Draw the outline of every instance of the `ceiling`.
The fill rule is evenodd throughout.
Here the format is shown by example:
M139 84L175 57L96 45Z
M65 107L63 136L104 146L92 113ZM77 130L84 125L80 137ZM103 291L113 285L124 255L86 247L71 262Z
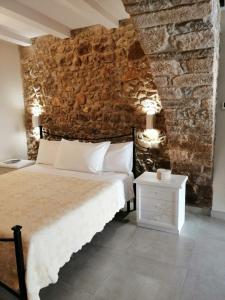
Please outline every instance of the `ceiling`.
M108 28L118 27L118 21L129 17L124 8L121 0L37 0L0 0L0 39L2 39L17 44L25 46L31 45L31 38L48 34L52 34L61 38L65 38L70 36L70 31L73 29L99 24L100 24Z

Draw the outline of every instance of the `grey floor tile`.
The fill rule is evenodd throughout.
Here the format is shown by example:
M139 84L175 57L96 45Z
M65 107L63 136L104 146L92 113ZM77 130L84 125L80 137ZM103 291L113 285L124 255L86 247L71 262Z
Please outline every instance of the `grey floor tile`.
M72 289L61 281L60 281L53 285L48 286L50 287L44 289L40 292L40 296L41 300L88 300L92 300L93 298L93 296L86 291L76 290L78 291L76 291Z
M182 266L186 267L189 264L194 246L195 241L192 239L187 237L181 236L180 237L176 235L158 231L141 228L138 228L129 247L128 252L129 254L133 254L147 258L152 259L159 261L168 263L173 265Z
M194 214L186 213L185 223L184 224L180 234L183 237L188 237L192 239L196 239L200 236L199 235L200 219L198 215Z
M103 232L96 234L92 242L94 245L106 247L117 250L126 250L129 246L129 244L133 235L135 234L136 230L136 225L128 223L112 222L106 226Z
M179 292L182 287L182 285L178 287L171 284L167 284L159 279L154 278L135 271L131 272L127 270L118 268L116 272L115 270L104 283L97 291L95 295L95 300L113 300L117 299L124 300L135 300L139 299L144 300L175 300L176 296Z
M167 285L173 285L173 287L178 287L182 286L187 274L187 269L183 267L177 267L173 265L167 263L156 261L152 259L148 259L132 255L128 255L127 257L123 259L123 268L128 270L129 273L136 272L143 275L160 281Z
M15 300L16 298L7 292L2 288L0 286L0 299L3 300Z
M199 216L199 221L198 238L205 239L209 239L225 241L225 223L224 221L213 218L212 218L205 216Z
M196 242L192 257L190 263L189 268L195 270L197 270L203 274L210 274L216 277L225 279L225 241L222 241L210 239L207 239L203 238L205 239L200 239Z
M102 254L102 248L104 253L108 249L104 249L101 247L92 247L92 251L90 253L90 257L84 264L77 267L76 258L74 255L72 263L69 263L61 270L60 275L60 280L64 282L68 286L75 291L79 292L86 291L91 294L94 294L100 285L108 278L114 267L113 259L109 260L109 254Z
M223 280L216 277L209 273L202 274L201 272L190 270L185 281L182 291L181 291L179 300L224 300L225 298L225 277Z
M156 280L140 274L134 272L130 273L122 269L118 269L117 271L112 273L110 276L104 283L97 291L95 295L95 300L104 300L102 299L113 300L117 299L124 300L135 300L139 299L146 300L151 300L155 299L160 286L159 282Z

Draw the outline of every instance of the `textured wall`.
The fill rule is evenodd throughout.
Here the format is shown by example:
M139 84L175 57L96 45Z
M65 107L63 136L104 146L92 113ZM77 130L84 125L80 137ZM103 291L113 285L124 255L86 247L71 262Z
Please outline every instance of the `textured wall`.
M188 187L188 203L202 207L211 207L212 199L213 151L214 147L216 88L219 41L219 9L217 0L145 0L141 1L135 0L123 0L127 11L130 15L136 29L142 47L149 60L151 71L161 99L164 112L171 165L174 172L187 174L189 178Z
M32 133L31 116L32 108L36 102L43 107L42 124L53 132L75 136L90 137L101 135L116 135L122 133L130 133L132 125L139 129L145 127L145 115L142 104L144 100L156 92L152 79L147 59L138 41L132 24L128 21L123 21L118 29L108 30L100 26L95 26L73 31L70 39L61 40L50 36L35 39L31 47L21 48L21 57L26 116L26 125L28 137L28 156L35 159L37 151L37 143ZM153 159L156 167L169 166L168 152L165 144L161 149L152 151L150 155ZM151 168L153 164L148 153L140 149L139 153L139 172ZM156 127L165 131L164 115L162 111L156 118Z
M36 100L43 106L42 123L54 132L65 133L73 135L78 133L85 137L90 137L104 134L127 133L131 126L145 128L145 115L142 110L142 102L154 93L157 86L164 109L156 118L156 128L163 130L166 134L168 143L158 150L146 152L141 149L138 151L139 171L152 168L153 164L158 167L172 167L174 173L188 174L189 178L187 193L187 204L211 208L214 135L215 121L215 101L218 47L218 20L216 0L195 1L191 0L146 0L142 1L132 0L124 0L127 11L131 14L137 35L132 24L124 21L118 29L107 30L100 26L95 26L74 31L71 39L60 40L50 36L35 39L31 48L21 48L21 57L26 113L26 125L28 133L28 157L35 157L37 145L31 131L31 110Z
M22 81L20 75L21 72L20 67L20 58L18 48L17 46L4 41L0 41L0 106L0 161L12 158L26 158L26 154L27 150L26 145L26 137L24 123L24 111L23 94Z

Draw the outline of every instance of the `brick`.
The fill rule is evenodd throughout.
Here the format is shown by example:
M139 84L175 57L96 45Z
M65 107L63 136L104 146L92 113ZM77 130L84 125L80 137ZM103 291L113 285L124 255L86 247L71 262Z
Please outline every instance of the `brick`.
M141 42L142 47L145 53L145 54L149 54L161 52L165 51L168 47L169 45L168 41L169 37L169 35L165 26L164 27L156 28L139 29L138 32L138 36Z
M155 76L154 78L154 82L157 88L158 87L164 87L168 85L168 78L165 76Z
M192 59L188 60L183 63L182 62L182 67L185 68L186 68L187 72L192 73L193 73L212 72L213 66L213 58L211 57L204 57L206 58Z
M199 49L205 49L210 48L214 46L214 35L212 30L204 30L206 31L194 32L173 36L171 37L170 42L171 46L174 51L191 51Z
M213 96L213 89L211 85L207 86L201 86L194 89L193 93L193 97L196 98L201 99L205 99L209 98ZM212 98L210 101L212 102Z
M178 75L183 73L183 71L181 67L179 62L174 59L175 60L166 60L150 61L150 66L151 70L154 75L154 76L158 75Z
M134 15L135 15L148 12L158 11L163 9L170 8L172 7L172 3L170 1L166 0L155 1L149 0L142 1L128 0L130 3L126 3L127 1L125 0L123 0L123 1L126 6L126 10L129 14Z
M157 12L141 14L142 15L133 16L132 19L136 27L141 28L146 28L165 25L170 24L186 22L192 20L196 20L210 17L211 9L211 4L209 3L201 3L189 6L177 7L167 10L162 10Z
M194 74L184 74L180 76L175 77L172 82L173 82L173 86L178 87L189 87L207 85L211 85L213 80L213 78L212 74L204 73Z
M163 88L158 88L158 92L161 99L173 100L178 99L182 99L183 95L181 89L177 88L169 87L165 87Z

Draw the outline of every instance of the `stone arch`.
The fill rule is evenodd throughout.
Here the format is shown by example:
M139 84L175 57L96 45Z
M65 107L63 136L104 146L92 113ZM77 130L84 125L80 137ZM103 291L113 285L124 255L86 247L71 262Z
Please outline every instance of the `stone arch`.
M126 10L129 14L137 32L140 43L145 53L148 57L150 69L161 99L165 119L171 166L174 172L189 175L187 198L189 204L196 206L210 208L212 204L212 186L215 127L216 84L218 69L219 35L219 2L215 0L145 0L141 1L135 0L123 0Z

